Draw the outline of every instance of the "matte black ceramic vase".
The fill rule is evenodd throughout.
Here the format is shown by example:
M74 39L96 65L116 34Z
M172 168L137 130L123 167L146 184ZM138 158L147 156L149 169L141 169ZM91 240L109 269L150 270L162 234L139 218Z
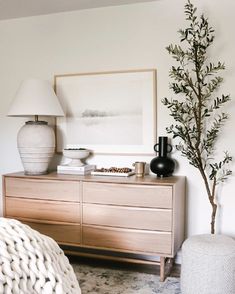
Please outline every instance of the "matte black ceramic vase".
M154 145L154 150L159 153L159 156L152 159L150 163L150 167L151 171L157 175L159 177L166 177L171 176L173 172L175 167L175 163L173 159L167 157L167 153L169 153L172 151L172 147L168 142L168 137L159 137L159 143L158 143Z

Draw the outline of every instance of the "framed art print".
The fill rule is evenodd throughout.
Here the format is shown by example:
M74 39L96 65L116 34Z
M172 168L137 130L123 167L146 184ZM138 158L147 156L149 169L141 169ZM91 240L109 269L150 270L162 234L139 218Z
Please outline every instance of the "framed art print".
M56 93L60 101L65 113L65 117L56 118L57 151L60 152L65 148L86 148L91 150L95 153L104 154L153 154L153 146L156 142L156 70L149 69L143 70L108 72L77 74L56 75L54 80Z

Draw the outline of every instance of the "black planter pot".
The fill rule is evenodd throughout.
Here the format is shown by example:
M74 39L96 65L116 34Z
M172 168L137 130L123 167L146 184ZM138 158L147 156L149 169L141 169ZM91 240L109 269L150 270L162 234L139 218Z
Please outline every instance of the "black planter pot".
M154 145L154 150L159 153L159 156L152 159L150 163L150 167L151 171L157 175L159 177L166 177L171 176L173 172L175 167L175 163L173 159L167 157L167 154L171 152L172 151L172 147L168 142L168 137L159 137L159 143Z

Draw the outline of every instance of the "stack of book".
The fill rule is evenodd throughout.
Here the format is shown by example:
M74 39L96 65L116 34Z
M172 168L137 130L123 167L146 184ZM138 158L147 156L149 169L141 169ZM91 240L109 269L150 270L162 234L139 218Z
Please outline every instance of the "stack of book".
M76 166L62 165L58 165L57 168L57 173L64 174L71 174L84 175L92 173L90 172L94 170L95 170L96 166L95 165L91 165L87 164L88 165L80 166Z

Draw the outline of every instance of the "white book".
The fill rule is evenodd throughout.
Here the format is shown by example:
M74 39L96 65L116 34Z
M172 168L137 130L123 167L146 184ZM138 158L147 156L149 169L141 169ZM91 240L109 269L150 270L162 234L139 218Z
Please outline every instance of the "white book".
M57 170L57 173L60 174L67 174L82 175L86 175L91 174L91 170L89 171L80 171L66 170L68 171L64 170L66 171L62 170Z
M82 166L76 166L62 165L58 165L57 167L57 171L82 171L80 172L86 171L90 171L95 169L97 167L94 165L87 165L89 164Z

